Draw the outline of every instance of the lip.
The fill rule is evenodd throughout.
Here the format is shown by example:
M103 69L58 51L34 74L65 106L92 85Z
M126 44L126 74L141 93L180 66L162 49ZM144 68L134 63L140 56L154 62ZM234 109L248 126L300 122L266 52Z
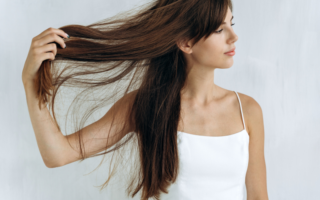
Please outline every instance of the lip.
M225 53L225 54L234 52L236 48L234 48L229 51Z

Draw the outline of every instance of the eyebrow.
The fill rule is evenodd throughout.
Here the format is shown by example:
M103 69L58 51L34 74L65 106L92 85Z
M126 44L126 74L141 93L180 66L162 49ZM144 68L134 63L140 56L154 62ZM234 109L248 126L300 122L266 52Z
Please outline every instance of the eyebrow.
M230 21L232 21L232 20L234 17L233 15ZM226 22L221 23L224 24L226 24Z

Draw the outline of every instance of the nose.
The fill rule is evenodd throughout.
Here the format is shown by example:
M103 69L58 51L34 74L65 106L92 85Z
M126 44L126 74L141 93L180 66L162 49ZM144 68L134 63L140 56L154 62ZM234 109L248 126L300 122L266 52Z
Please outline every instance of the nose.
M238 39L237 33L236 35L235 32L232 30L231 32L229 41L232 43L236 42Z

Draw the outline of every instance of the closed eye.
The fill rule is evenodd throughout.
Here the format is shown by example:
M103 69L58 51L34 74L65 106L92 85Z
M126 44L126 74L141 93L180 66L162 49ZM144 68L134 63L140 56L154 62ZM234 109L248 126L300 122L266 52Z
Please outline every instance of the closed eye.
M220 30L215 32L217 33L221 33L223 29ZM230 25L232 26L236 24L234 23L232 24Z

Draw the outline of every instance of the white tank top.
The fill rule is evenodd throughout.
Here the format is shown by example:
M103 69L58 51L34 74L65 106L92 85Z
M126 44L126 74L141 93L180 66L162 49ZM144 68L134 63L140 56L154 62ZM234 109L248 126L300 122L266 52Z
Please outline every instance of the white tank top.
M230 135L222 136L202 136L179 131L178 132L178 148L180 159L180 170L176 182L171 185L168 190L169 194L161 193L160 199L163 200L244 200L245 189L245 179L249 160L248 153L249 136L247 132L243 115L241 102L237 92L233 91L236 93L240 106L241 114L244 127L242 131Z

